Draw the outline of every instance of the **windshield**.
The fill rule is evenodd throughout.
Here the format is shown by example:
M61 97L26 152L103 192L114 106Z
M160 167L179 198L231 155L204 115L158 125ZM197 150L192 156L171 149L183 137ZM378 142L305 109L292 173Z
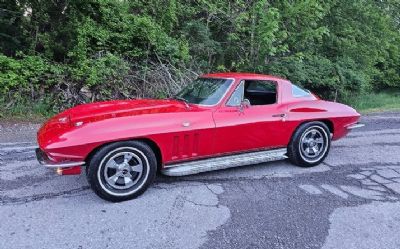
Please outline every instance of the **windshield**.
M220 101L227 91L233 80L227 79L205 78L198 78L180 91L174 98L185 100L189 103L195 104L210 105L215 105Z

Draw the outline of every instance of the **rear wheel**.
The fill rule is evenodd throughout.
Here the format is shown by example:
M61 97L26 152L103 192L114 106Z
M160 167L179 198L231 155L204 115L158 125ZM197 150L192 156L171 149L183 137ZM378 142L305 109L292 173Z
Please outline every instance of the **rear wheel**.
M91 187L98 196L106 200L116 202L132 199L142 194L154 180L157 168L157 164L155 154L147 144L137 141L125 141L110 144L103 147L91 158L87 172L87 178Z
M301 125L294 133L291 141L288 147L288 155L291 162L297 165L304 167L308 167L315 166L321 163L329 153L330 145L331 142L329 129L324 123L320 122L310 122Z

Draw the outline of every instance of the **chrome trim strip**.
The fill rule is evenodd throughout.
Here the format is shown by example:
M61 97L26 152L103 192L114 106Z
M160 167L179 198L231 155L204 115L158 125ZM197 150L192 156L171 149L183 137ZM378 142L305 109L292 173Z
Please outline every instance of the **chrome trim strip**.
M39 161L39 163L45 167L50 168L65 168L77 166L81 166L85 164L85 162L70 162L54 163L55 164L49 163L43 163Z
M250 152L239 154L232 155L200 160L180 163L170 165L166 168L164 168L161 172L166 175L171 176L180 176L196 174L203 172L230 168L267 162L285 159L287 158L286 154L288 149L282 147L281 149L277 149L265 151Z
M360 128L365 126L365 124L360 123L356 123L351 125L350 125L346 128L350 130L352 129L355 129Z

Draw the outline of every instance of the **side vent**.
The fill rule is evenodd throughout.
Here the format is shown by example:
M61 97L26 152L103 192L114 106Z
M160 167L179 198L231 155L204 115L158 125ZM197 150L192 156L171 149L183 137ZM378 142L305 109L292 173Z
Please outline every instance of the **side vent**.
M197 133L194 134L193 145L192 156L196 156L198 155L199 139L199 134Z
M179 157L179 136L174 136L173 139L172 156L172 160L178 159Z
M189 135L185 134L187 135L184 135L184 141L182 151L183 151L182 156L182 158L186 158L190 156L189 152L190 150L190 139Z
M173 136L172 156L172 160L183 159L194 157L198 155L199 143L199 135L198 133L194 133L193 135L189 134L185 134L180 136Z

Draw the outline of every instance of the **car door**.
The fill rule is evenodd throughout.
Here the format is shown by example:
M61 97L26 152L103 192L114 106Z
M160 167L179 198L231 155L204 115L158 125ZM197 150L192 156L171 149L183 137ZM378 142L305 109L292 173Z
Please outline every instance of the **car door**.
M213 117L216 125L215 134L214 151L218 154L222 154L240 152L287 146L281 136L285 129L285 122L286 108L281 105L277 95L279 88L277 82L258 80L259 81L252 80L248 81L242 80L238 85L226 103L213 113ZM264 89L275 89L275 99L273 102L273 92L268 92ZM264 84L269 87L263 87Z

